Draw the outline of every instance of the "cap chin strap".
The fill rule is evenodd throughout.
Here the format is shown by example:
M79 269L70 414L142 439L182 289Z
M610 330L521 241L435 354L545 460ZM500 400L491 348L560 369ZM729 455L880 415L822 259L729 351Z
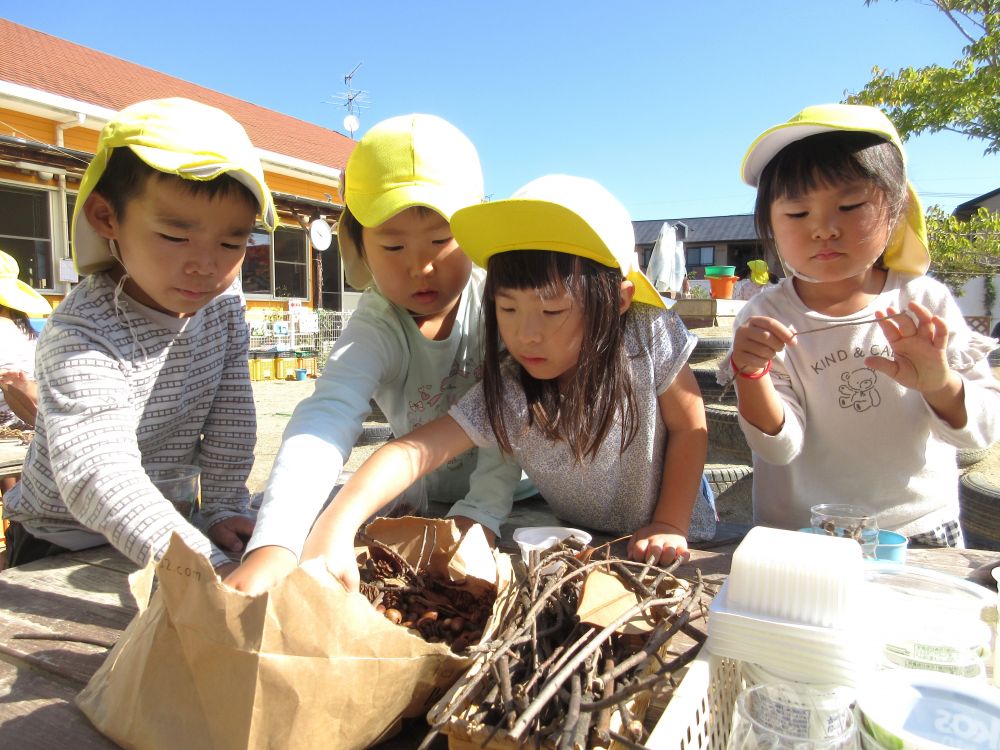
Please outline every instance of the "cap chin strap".
M821 280L817 278L809 276L798 271L785 260L781 260L786 271L790 272L794 277L809 283L821 283Z
M130 315L121 302L124 285L130 276L123 260L120 250L115 239L108 239L109 247L112 257L119 262L125 271L117 283L113 295L113 301L116 317L125 321L132 338L132 359L135 360L135 349L137 345L142 354L144 359L148 357L147 352L139 341Z

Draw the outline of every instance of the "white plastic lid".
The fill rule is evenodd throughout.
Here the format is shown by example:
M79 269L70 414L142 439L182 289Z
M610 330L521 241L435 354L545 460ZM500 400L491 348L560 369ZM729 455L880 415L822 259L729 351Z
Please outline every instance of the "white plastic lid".
M970 750L996 750L1000 745L1000 693L985 683L960 677L916 670L893 670L873 673L858 690L857 705L874 736L886 747L899 747L904 749L948 747Z
M995 594L986 588L957 577L914 566L873 562L865 566L867 609L872 615L871 621L879 623L886 647L900 655L944 663L957 663L966 659L971 654L989 646L992 631L982 618L982 609L994 606Z

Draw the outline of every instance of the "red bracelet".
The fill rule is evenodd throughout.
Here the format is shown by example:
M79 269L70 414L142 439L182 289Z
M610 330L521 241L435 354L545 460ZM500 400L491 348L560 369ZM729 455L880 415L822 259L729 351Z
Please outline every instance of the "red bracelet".
M745 379L756 380L761 378L768 373L771 369L772 360L768 360L765 366L760 372L752 374L748 374L737 368L733 359L733 354L730 357L730 364L734 372L740 377Z

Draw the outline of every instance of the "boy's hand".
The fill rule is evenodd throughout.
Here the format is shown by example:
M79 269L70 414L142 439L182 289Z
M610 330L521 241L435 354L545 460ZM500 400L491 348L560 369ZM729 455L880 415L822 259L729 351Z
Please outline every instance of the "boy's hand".
M888 320L888 316L896 315L897 311L890 306L885 313L876 312L879 324L893 351L894 359L877 356L865 358L865 365L890 377L903 386L927 394L939 391L947 385L952 374L947 361L948 328L944 320L916 302L910 302L908 308L916 318L916 322L908 314Z
M794 330L771 318L763 316L753 316L734 331L732 361L733 369L750 375L762 370L775 355L794 342Z
M240 552L245 548L246 544L253 532L255 524L254 520L245 516L233 516L222 520L209 528L207 532L209 539L222 549L231 552Z
M278 546L264 546L256 549L248 555L241 565L224 578L223 583L232 588L250 595L256 595L270 589L291 572L299 564L296 556L288 549Z
M681 556L686 562L690 557L686 536L668 524L653 522L635 532L630 539L628 547L629 558L644 563L651 559L654 565L668 565Z

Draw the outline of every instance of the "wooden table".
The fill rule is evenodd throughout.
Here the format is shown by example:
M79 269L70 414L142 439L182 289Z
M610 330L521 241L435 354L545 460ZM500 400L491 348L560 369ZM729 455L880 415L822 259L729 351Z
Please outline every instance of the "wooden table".
M137 568L108 546L90 550L58 556L0 573L0 746L26 750L62 747L83 750L115 748L113 744L96 731L72 701L104 659L108 649L80 641L113 644L137 611L125 577ZM963 576L977 567L1000 558L998 552L963 550L910 550L908 562ZM735 543L693 552L688 574L697 568L708 583L721 584L728 572ZM417 722L383 747L393 750L413 750L425 732L425 726ZM38 636L71 639L49 641ZM441 737L435 748L447 746Z
M0 440L0 478L19 475L29 445L15 438L4 438Z

